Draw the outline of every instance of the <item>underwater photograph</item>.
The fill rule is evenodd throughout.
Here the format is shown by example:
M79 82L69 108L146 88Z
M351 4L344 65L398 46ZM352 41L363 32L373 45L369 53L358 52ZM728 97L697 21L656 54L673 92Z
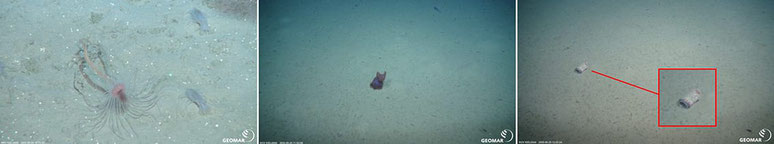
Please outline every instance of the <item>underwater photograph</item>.
M314 143L452 143L528 143L533 144L592 143L769 143L774 140L774 74L774 0L663 1L659 0L371 0L90 0L64 1L40 0L8 0L0 2L0 134L0 144L49 143L172 143L198 144L227 143L293 144Z
M126 0L104 1L98 0L70 1L31 0L27 1L8 0L0 2L0 49L0 132L0 143L212 143L257 141L257 1L181 0L158 1L144 0Z

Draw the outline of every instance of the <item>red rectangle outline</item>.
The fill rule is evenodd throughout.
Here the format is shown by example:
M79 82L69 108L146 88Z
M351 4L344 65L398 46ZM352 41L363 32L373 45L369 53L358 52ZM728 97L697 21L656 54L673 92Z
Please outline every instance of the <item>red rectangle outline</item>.
M658 94L657 99L657 121L658 127L717 127L717 68L658 68L657 75L657 90ZM663 70L712 70L714 71L715 83L715 97L714 116L715 114L714 121L714 125L661 125L660 122L660 93L661 95L660 88L660 71Z

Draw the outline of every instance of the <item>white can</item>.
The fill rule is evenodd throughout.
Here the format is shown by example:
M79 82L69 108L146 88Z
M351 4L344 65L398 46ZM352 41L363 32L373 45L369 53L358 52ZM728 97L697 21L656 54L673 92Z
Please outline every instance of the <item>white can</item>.
M587 62L585 62L581 64L577 67L576 67L575 71L579 74L581 74L587 70L588 68Z
M684 108L689 108L691 107L698 102L701 96L701 91L698 89L694 89L690 92L684 97L680 99L679 100L679 105L683 107Z

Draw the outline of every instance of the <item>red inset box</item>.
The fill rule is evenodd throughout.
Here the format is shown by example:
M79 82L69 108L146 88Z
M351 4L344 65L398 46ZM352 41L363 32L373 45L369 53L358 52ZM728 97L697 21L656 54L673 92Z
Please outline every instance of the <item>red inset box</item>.
M658 68L658 72L657 76L658 82L658 91L657 114L657 119L658 127L678 127L676 128L683 127L717 127L717 68ZM714 124L712 125L662 125L660 119L660 93L661 95L660 86L660 74L662 70L710 70L714 71L714 88L715 92L714 117Z

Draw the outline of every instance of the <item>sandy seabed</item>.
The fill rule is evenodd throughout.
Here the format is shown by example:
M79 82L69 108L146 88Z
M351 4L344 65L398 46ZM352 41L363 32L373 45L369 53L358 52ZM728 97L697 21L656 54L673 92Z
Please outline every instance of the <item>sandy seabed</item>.
M155 1L133 0L129 1L3 1L0 8L3 12L0 16L0 52L0 61L3 67L0 76L0 128L0 142L92 143L219 143L224 138L240 138L244 130L256 131L256 80L257 41L255 18L232 14L206 2L198 1ZM83 127L94 124L86 120L90 113L83 99L73 88L77 66L74 59L81 46L78 40L86 39L100 46L109 74L127 85L126 91L137 93L143 89L145 81L160 81L160 90L151 94L160 97L157 105L145 113L143 117L128 120L138 136L121 139L112 133L108 126L99 131L90 131ZM198 108L186 98L184 93L187 88L196 89L213 109L211 113L204 115L199 114ZM192 8L199 8L207 17L212 31L203 33L188 13Z

